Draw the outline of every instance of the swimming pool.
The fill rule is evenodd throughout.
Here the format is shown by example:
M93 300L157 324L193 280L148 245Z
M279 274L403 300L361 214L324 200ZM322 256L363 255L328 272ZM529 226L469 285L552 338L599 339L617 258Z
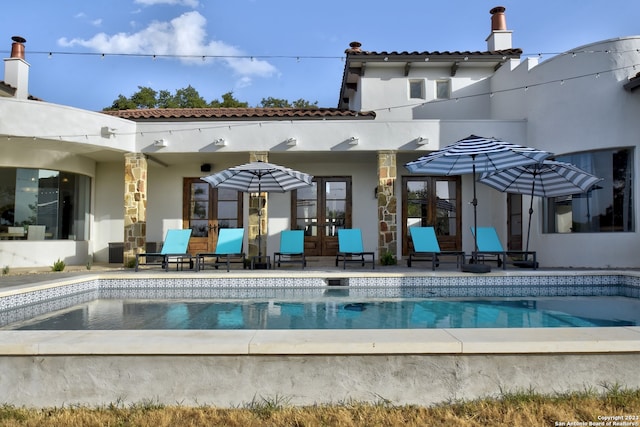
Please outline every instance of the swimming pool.
M277 277L253 276L204 278L200 276L106 276L97 280L75 280L63 285L38 287L0 297L0 329L77 330L170 329L379 329L444 328L514 328L631 326L639 324L640 302L640 278L630 275L595 274L464 276L404 275L314 276L310 275Z
M292 406L353 401L424 405L454 400L498 396L508 391L531 390L541 393L572 392L612 384L633 388L640 387L640 378L632 374L640 362L640 326L613 327L348 329L192 330L0 330L0 379L9 387L0 387L0 401L21 406L106 405L115 402L126 404L153 401L163 404L204 405L236 407L259 399L286 398ZM293 302L310 289L322 295L330 284L343 286L336 292L355 301L365 294L369 298L492 299L496 296L530 300L551 297L640 297L640 274L632 271L578 271L497 272L483 275L437 272L384 273L386 272L286 272L282 271L190 274L181 272L133 274L91 274L10 288L0 289L0 318L5 324L22 321L87 302L85 298L157 300L218 299L223 295L239 301L258 292L265 301ZM25 318L8 318L18 313Z
M86 330L213 329L217 330L262 329L296 330L301 329L398 329L431 328L532 328L640 326L640 300L626 297L563 297L470 299L448 298L398 298L392 299L351 297L342 289L327 289L321 298L317 297L318 292L310 289L307 295L294 300L253 298L239 300L235 298L210 300L188 299L94 299L33 318L8 324L2 328L12 330ZM274 292L262 288L255 293ZM342 297L335 293L346 293Z

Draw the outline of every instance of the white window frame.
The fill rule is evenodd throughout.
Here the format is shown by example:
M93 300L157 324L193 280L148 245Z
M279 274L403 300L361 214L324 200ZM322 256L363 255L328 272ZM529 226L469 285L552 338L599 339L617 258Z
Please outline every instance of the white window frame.
M408 81L408 91L409 99L426 99L425 83L424 79L411 79L409 80ZM412 89L413 85L417 85L415 84L419 85L420 93L421 94L417 97L413 96L414 95Z
M451 80L449 79L440 79L434 81L435 89L434 91L435 95L435 99L450 99L451 93ZM440 96L439 85L441 85L442 84L446 84L447 90L446 96Z

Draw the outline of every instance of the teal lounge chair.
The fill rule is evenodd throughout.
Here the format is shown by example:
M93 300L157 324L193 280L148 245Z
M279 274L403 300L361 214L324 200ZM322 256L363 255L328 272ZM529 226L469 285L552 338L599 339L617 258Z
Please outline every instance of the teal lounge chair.
M214 252L205 252L196 254L196 271L204 269L207 264L212 266L217 270L219 265L225 265L229 272L231 263L241 263L243 268L246 268L245 261L246 257L244 252L242 252L242 248L244 236L244 228L224 228L219 231L216 248ZM207 263L207 259L213 260Z
M407 261L407 266L411 267L413 262L418 261L431 261L433 271L440 264L442 256L455 256L457 268L463 265L465 253L462 251L441 251L434 228L430 227L410 227L409 229L415 252L411 252Z
M274 266L280 267L282 263L301 263L303 270L306 265L306 261L304 251L304 230L285 230L281 232L280 239L280 251L274 253Z
M176 271L178 268L182 269L184 264L188 263L191 269L193 265L192 255L188 253L188 246L192 231L191 229L172 229L168 230L160 252L154 253L142 253L136 254L135 271L138 271L140 265L158 265L168 271L170 264L176 263Z
M501 243L497 233L494 227L477 227L477 234L475 228L471 227L472 234L476 235L478 250L472 257L472 261L476 259L483 262L488 257L495 256L498 267L502 266L505 270L509 257L517 257L517 261L511 261L515 265L536 268L538 267L536 251L525 251L509 250L505 251ZM532 260L528 260L531 255Z
M346 262L354 262L361 263L363 267L367 261L372 263L372 269L375 269L375 257L374 252L368 252L364 251L361 230L359 229L338 229L338 241L339 247L335 263L337 267L342 260L343 264L343 269L346 269ZM370 256L370 260L366 259Z

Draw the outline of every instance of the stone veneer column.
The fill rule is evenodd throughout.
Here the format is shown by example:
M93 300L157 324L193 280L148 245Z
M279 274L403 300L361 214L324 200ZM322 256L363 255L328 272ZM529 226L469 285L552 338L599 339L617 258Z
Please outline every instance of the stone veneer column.
M386 252L390 252L395 258L397 251L397 198L395 192L395 185L397 177L396 158L396 151L378 151L378 185L377 190L378 218L379 222L378 229L379 234L378 243L378 257L383 256Z
M259 252L257 239L259 230L258 223L260 217L261 223L262 239L261 237L262 254L267 255L266 249L268 214L268 201L266 193L262 193L259 197L249 197L248 240L248 257L257 256ZM250 162L261 161L268 162L268 152L250 152ZM258 216L261 200L262 202L262 215Z
M140 253L145 252L146 240L146 215L147 193L147 160L144 154L140 153L125 153L124 194L124 257L123 255L124 267L130 264L135 258L136 253Z

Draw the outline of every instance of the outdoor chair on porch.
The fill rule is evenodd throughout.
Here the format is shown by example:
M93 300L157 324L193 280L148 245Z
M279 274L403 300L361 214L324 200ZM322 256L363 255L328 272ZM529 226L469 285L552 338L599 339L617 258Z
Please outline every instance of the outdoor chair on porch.
M497 266L506 269L507 262L511 262L515 265L525 264L533 269L537 269L538 265L536 252L534 251L504 250L497 233L494 227L478 227L477 229L471 226L471 231L476 237L477 241L478 251L473 253L471 260L476 260L484 262L487 257L496 257ZM514 258L514 261L509 261L510 258Z
M363 266L369 261L372 265L372 269L375 269L375 256L374 252L368 252L364 251L361 230L359 229L340 229L337 231L338 235L338 252L336 256L335 265L338 266L341 260L343 264L343 269L346 269L346 264L349 262L354 262L359 263ZM366 259L370 256L370 260Z
M303 269L306 265L306 262L304 250L304 230L285 230L281 232L280 239L280 251L274 253L274 266L280 267L282 263L300 263Z
M407 266L412 268L412 263L418 261L430 261L433 271L439 266L440 262L445 262L440 258L455 256L456 260L456 264L458 268L463 264L465 253L462 251L441 251L434 228L430 226L428 227L409 227L411 238L413 243L414 251L409 254L407 261Z
M182 269L185 263L189 263L189 268L193 267L192 255L188 253L188 246L192 231L191 229L171 229L167 231L165 239L160 252L146 253L140 253L136 254L135 267L135 271L139 271L139 266L145 265L148 266L160 266L167 272L170 264L176 264L176 270Z
M224 228L219 231L215 252L204 252L196 254L196 271L203 270L206 265L210 265L217 269L221 265L225 265L227 270L230 271L230 263L242 263L243 269L246 268L246 256L242 249L244 234L244 228Z

